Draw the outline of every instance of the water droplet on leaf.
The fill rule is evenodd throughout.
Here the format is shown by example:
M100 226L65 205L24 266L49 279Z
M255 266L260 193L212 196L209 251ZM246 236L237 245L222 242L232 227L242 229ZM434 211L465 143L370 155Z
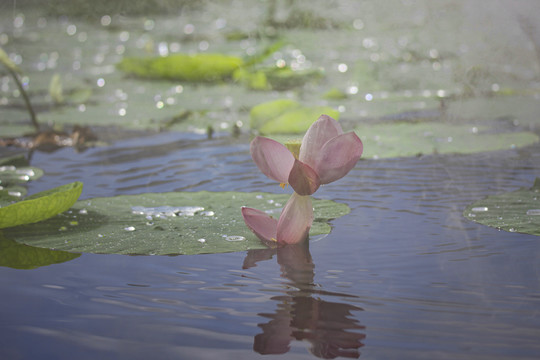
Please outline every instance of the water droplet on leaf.
M246 240L246 238L242 236L228 236L224 235L226 241L234 242L238 241L242 241Z

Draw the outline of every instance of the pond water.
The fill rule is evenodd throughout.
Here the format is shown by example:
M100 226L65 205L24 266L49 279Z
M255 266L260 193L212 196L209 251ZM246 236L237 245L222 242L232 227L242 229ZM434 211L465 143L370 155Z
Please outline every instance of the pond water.
M502 231L469 221L461 214L467 205L486 196L531 186L540 173L540 144L523 148L466 155L431 155L384 159L362 159L345 178L320 188L314 197L346 203L351 209L350 214L331 221L332 233L302 246L219 254L164 256L137 256L84 254L70 261L28 270L0 267L0 358L5 359L193 359L310 358L425 359L537 359L540 355L540 244L538 236ZM219 130L213 140L196 130L210 125L225 131L239 120L249 123L245 108L258 102L283 96L277 92L252 92L227 84L208 86L182 84L182 93L170 93L178 84L127 79L87 58L93 70L71 75L76 83L104 78L108 85L97 91L92 105L43 113L41 118L71 125L67 118L79 113L86 120L96 116L97 131L109 144L79 152L67 147L51 153L33 152L30 163L45 170L45 176L27 185L29 194L74 181L84 181L82 199L149 192L190 191L228 191L284 193L280 187L260 173L248 154L250 137L245 126L238 138ZM428 49L453 49L455 40L443 29L457 24L458 35L474 30L472 37L500 34L491 28L481 33L472 17L500 19L508 3L501 2L487 14L458 1L436 4L404 1L385 6L390 18L374 26L386 13L373 2L352 6L344 18L358 31L370 31L364 50L379 44L378 54L391 54L392 45L385 42L403 29L415 28L418 49L427 50L428 63L412 63L399 84L392 83L398 76L381 70L375 95L388 92L389 100L367 101L364 93L330 105L342 108L344 125L358 121L375 122L382 116L436 108L440 99L422 95L422 89L454 91L459 82L447 75L415 81L424 66L434 70ZM528 49L529 60L515 59L502 50L496 53L511 65L503 72L492 62L490 68L505 85L517 91L506 98L465 100L449 105L462 110L462 118L514 116L524 125L537 132L538 86L531 47L524 42L507 44L510 49ZM321 104L320 94L335 84L344 88L359 87L360 81L349 81L341 63L353 69L359 66L354 52L346 56L349 30L323 30L324 44L316 43L308 30L289 29L309 61L324 65L332 77L329 83L286 92L309 103ZM101 127L109 121L119 122L124 118L132 128L149 130L136 119L151 114L158 120L173 114L172 107L155 107L162 97L146 100L152 109L129 116L132 108L139 109L136 85L176 99L170 103L189 109L210 108L203 125L181 125L173 131L130 133L119 137ZM216 19L238 20L242 2L232 1L190 10L181 21L203 27L208 20L216 28ZM89 53L97 43L106 44L123 31L112 32L88 22L50 16L46 24L53 37L73 23L87 32ZM42 50L24 35L13 40L10 26L3 29L11 37L1 46L35 60ZM165 28L151 36L168 38L175 18L165 16L151 20ZM36 98L55 69L28 73L37 83ZM25 111L5 105L6 129L17 119L25 119ZM336 21L345 7L334 9L317 2L316 12ZM420 29L433 29L433 22L446 11L453 16L436 35ZM13 22L21 11L5 5L3 17ZM104 66L121 56L103 49ZM469 52L462 60L450 60L449 67L465 64L473 57ZM59 55L72 68L69 51L59 49ZM149 17L132 17L134 23L145 24ZM317 60L316 45L321 45L323 60ZM411 85L413 96L400 96ZM260 16L256 8L246 10L247 14ZM497 103L518 104L512 107L497 107ZM430 42L440 34L441 44ZM411 18L399 16L406 9ZM501 44L486 42L486 48ZM25 21L34 16L29 9ZM472 19L458 18L465 13Z

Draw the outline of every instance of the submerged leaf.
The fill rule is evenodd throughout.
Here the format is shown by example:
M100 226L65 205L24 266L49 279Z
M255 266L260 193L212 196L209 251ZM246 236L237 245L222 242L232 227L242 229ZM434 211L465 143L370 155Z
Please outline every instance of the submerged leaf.
M70 212L61 214L41 223L8 229L4 231L5 236L18 242L33 246L76 252L158 255L214 253L240 251L267 247L245 226L241 213L241 207L246 206L261 209L277 219L290 195L282 194L227 192L203 192L150 193L137 195L126 195L108 198L97 198L79 201L73 206ZM310 231L311 236L330 233L329 220L346 214L350 211L347 205L327 200L313 200L315 220Z
M511 232L517 232L530 234L540 236L540 178L537 178L533 187L491 196L476 202L468 206L464 211L464 216L470 220L477 222L481 224Z
M35 194L23 200L0 208L0 229L38 222L49 218L67 210L76 202L82 192L83 184L80 182L75 182Z

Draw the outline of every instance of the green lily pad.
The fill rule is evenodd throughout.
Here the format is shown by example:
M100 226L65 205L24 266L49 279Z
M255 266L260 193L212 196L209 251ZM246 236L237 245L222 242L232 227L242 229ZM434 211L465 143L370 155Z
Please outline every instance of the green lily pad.
M321 114L326 114L337 120L339 117L339 112L333 108L324 106L310 107L304 107L294 100L286 99L281 99L260 104L253 107L250 113L250 124L252 129L257 130L261 133L266 135L277 134L297 134L304 133L310 126L314 122L318 119Z
M536 178L533 187L491 196L473 203L466 208L463 213L466 218L484 225L512 232L517 232L530 234L540 236L540 178Z
M0 159L0 207L8 205L15 201L18 201L27 194L27 189L20 185L39 178L43 175L43 170L35 167L29 167L26 158L22 155L17 155Z
M361 126L356 128L355 131L361 139L364 145L363 158L383 158L416 156L423 154L445 153L464 154L517 148L533 144L539 141L539 137L535 134L530 132L495 132L486 127L466 125L456 125L431 122L423 122L419 123L387 123Z
M74 259L80 256L79 254L34 247L21 244L6 238L0 233L0 266L18 269L33 269L44 266L66 262Z
M76 202L82 192L83 184L80 182L75 182L35 194L23 200L0 208L0 229L42 221L67 210Z
M347 99L347 94L343 91L335 87L326 92L323 96L323 98L330 100L340 100Z
M4 166L11 165L19 167L29 166L28 160L27 160L25 155L21 154L17 154L15 155L8 156L1 158L0 159L0 166Z
M282 91L300 87L306 84L307 82L319 80L324 76L322 70L316 69L294 70L289 67L280 67L274 66L272 67L264 68L250 72L246 71L240 72L235 72L234 76L235 80L242 82L252 89L259 90L273 90Z
M36 180L44 174L43 170L38 168L34 167L27 166L19 167L12 165L5 165L0 167L0 185L3 186L8 185L25 183L31 180Z
M69 212L61 214L41 223L8 229L4 231L5 236L18 242L33 246L75 252L157 255L217 253L267 248L245 225L241 215L241 206L247 206L257 208L268 212L275 217L279 217L282 207L291 195L287 194L251 193L235 192L203 192L150 193L137 195L126 195L109 198L100 198L78 201ZM331 219L347 214L350 210L347 205L327 200L313 200L315 220L310 232L311 236L329 233L331 229L327 222Z
M257 90L271 90L271 86L265 73L261 71L257 71L253 72L248 70L245 68L240 68L233 72L233 80L244 85L245 86L250 89Z
M163 79L196 82L212 82L222 80L231 77L234 71L243 65L243 60L238 57L219 54L204 53L195 55L181 54L176 54L164 57L144 58L126 57L116 66L121 70L127 73L146 78Z
M26 196L27 192L26 188L21 186L15 185L13 186L4 187L0 186L0 207L8 205L16 201L19 201L22 197Z

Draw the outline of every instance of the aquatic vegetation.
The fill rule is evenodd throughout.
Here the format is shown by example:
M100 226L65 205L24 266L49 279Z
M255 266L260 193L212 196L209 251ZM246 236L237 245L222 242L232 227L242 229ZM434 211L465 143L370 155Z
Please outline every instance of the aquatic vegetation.
M295 100L289 99L280 99L259 104L253 107L250 112L250 125L252 130L255 130L262 134L268 135L275 134L297 134L304 133L313 123L313 119L318 117L321 114L326 114L335 119L339 119L339 112L331 107L325 106L310 106L312 107L303 106Z
M25 199L0 208L0 229L38 222L45 220L69 209L77 200L81 194L83 186L82 182L75 182L41 192L28 197Z
M41 131L31 136L27 136L0 138L0 146L12 146L34 150L38 150L46 152L52 152L63 147L72 147L76 149L76 151L82 151L89 147L100 144L97 137L89 127L83 126L75 125L70 133L59 130L47 130Z
M196 82L212 82L221 81L232 77L233 72L244 65L243 59L237 57L220 54L202 53L193 55L183 54L175 54L163 57L144 58L130 57L126 57L117 65L118 69L130 74L145 78L163 79Z
M40 131L40 126L37 120L37 118L34 110L27 94L19 78L21 71L9 58L5 52L0 46L0 61L8 71L14 80L25 102L26 107L28 111L33 125L36 131Z
M201 192L188 192L148 193L86 199L77 201L69 210L42 222L2 230L5 237L27 245L73 252L155 255L220 253L268 248L244 226L239 210L243 206L256 207L269 214L279 213L289 197L287 194L232 192ZM346 215L350 210L347 205L328 200L314 199L314 220L310 230L310 236L328 234L331 229L327 222L331 219Z
M15 201L18 201L27 194L27 190L23 185L29 181L36 180L44 174L43 170L36 167L29 166L28 162L24 156L20 155L17 155L0 159L0 206L5 206L10 204Z
M391 123L367 124L355 128L355 132L359 135L367 150L364 154L364 158L378 159L385 158L438 154L468 154L491 151L521 148L539 142L539 137L530 131L495 131L489 126L484 125L456 124L447 124L439 122L428 121L416 123L395 122Z
M332 100L340 100L347 99L348 95L343 91L335 87L326 92L323 96L325 99Z
M246 224L261 240L270 241L275 241L281 244L291 244L298 243L306 239L313 219L313 212L309 195L313 194L321 185L331 183L345 176L356 164L362 154L363 148L362 142L354 132L344 133L338 122L326 115L321 115L317 121L308 129L297 152L290 151L288 147L274 140L259 136L251 142L250 149L253 160L262 172L270 178L279 182L282 187L289 183L295 191L287 203L278 220L272 218L263 212L255 209L244 207L242 213Z
M490 196L484 199L478 200L470 205L463 211L463 215L470 220L482 224L511 232L525 233L540 236L540 178L536 178L535 182L531 188L525 188L510 192Z
M242 84L251 89L258 90L276 90L280 91L300 87L309 81L321 79L324 75L323 71L319 69L292 69L288 66L264 65L257 65L284 44L280 40L270 46L260 54L243 59L239 57L216 53L180 54L147 58L131 57L125 57L117 64L117 68L124 72L138 77L150 79L161 79L199 83L213 83L232 79L236 82Z
M318 69L312 69L294 70L287 66L281 67L272 66L255 69L240 68L233 73L233 79L238 82L243 84L251 89L258 90L273 90L282 91L301 87L311 81L316 81L322 78L324 75L323 71Z
M252 141L250 147L252 158L261 171L270 178L284 184L289 184L299 195L311 195L323 184L331 183L345 176L355 165L362 154L363 146L359 137L353 132L344 133L338 122L326 115L322 115L308 130L303 139L298 154L294 154L284 145L274 140L259 136Z

